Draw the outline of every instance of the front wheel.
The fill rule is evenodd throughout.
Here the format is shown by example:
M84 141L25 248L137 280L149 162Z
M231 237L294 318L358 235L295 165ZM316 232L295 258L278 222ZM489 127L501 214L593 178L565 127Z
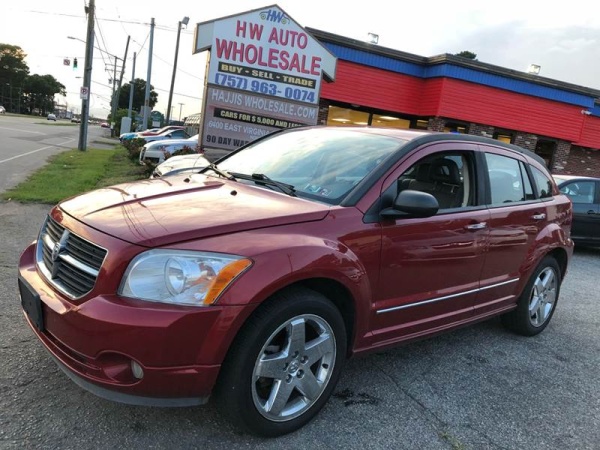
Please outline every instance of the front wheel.
M540 263L532 275L518 301L516 309L502 316L502 322L506 327L519 334L527 336L533 336L543 331L550 321L554 313L559 294L561 282L561 273L557 262L552 256L546 256Z
M293 289L276 295L250 318L236 339L224 363L216 394L220 410L240 427L254 433L265 436L277 436L291 432L301 427L313 418L328 400L339 378L346 351L346 333L343 320L338 310L327 298L316 292L306 289Z

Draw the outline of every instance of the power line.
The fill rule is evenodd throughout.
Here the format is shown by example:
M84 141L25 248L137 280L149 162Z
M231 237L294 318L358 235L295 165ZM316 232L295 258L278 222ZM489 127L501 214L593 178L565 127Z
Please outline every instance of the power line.
M202 97L191 96L191 95L174 92L174 95L176 95L190 98L200 100L201 98ZM154 87L154 90L165 92L170 92L167 90Z
M203 81L204 81L202 78L190 73L178 68L176 72L180 72L197 79ZM172 63L165 60L154 53L153 52L153 56L162 62L168 65L171 65Z
M140 46L140 48L137 53L140 54L143 49L147 41L150 34L150 32L149 31L145 39L143 44L139 44L136 40L132 38L131 40L135 43Z
M44 11L30 10L26 12L39 14L59 16L75 18L85 18L85 16L74 14L59 13ZM143 22L128 20L109 19L105 18L96 18L96 20L99 20L111 22L117 22L139 25L149 26L151 24L148 22Z

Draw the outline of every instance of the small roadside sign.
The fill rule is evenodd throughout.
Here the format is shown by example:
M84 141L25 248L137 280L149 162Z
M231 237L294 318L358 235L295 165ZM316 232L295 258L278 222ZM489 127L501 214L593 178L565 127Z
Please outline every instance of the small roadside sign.
M89 88L85 87L81 87L80 90L80 99L85 100L87 100L89 96Z

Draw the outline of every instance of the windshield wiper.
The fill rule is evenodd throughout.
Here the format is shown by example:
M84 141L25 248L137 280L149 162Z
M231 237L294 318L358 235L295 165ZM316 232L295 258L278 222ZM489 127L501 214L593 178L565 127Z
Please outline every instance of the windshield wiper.
M295 187L292 185L274 180L263 174L258 173L254 173L250 175L233 172L230 174L236 178L253 181L257 184L263 185L274 186L280 189L284 193L288 195L296 197L295 191L296 191Z
M217 174L223 177L233 181L236 181L236 179L233 175L226 171L219 168L213 163L211 163L200 171L199 173L203 173L207 171L207 170L211 170Z

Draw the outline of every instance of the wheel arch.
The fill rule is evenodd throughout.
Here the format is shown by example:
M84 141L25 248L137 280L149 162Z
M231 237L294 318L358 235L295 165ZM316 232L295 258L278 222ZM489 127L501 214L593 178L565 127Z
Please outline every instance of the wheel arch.
M351 354L353 344L355 340L356 321L356 308L355 301L347 287L335 280L328 278L310 278L295 283L287 287L300 286L305 287L320 293L333 303L340 313L343 319L346 330L347 356Z
M564 278L566 274L569 259L568 254L566 250L562 248L555 248L549 252L548 255L554 258L557 262L559 266L561 273L560 272L561 279L561 283Z
M352 294L348 288L342 283L331 278L321 277L314 277L295 281L274 291L258 305L240 326L227 350L229 352L235 340L249 320L254 314L258 314L269 305L277 300L279 294L286 291L305 288L316 292L322 295L336 307L342 317L346 331L347 357L352 353L352 346L355 340L355 335L357 327L356 320L356 304Z

